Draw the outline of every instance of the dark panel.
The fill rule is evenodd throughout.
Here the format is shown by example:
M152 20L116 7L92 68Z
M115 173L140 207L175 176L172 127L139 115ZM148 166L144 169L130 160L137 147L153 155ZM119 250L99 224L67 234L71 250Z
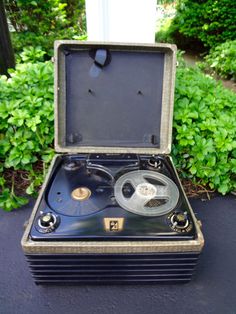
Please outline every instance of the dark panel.
M27 255L27 259L30 265L31 272L36 283L40 284L77 283L75 284L86 283L138 283L173 282L186 282L190 280L198 260L199 253L191 252L189 253L169 253L137 254L103 254L99 255L95 254L79 254L37 255Z
M160 141L160 127L163 83L164 52L152 52L113 51L109 51L110 57L109 64L101 68L98 67L98 73L93 74L93 69L96 66L89 50L69 50L65 52L66 66L66 145L86 146L159 147Z

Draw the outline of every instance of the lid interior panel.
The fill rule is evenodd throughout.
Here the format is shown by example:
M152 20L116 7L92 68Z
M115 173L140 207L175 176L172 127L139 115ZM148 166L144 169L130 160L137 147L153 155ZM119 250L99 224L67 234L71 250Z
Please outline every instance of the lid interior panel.
M163 115L162 111L164 83L166 51L162 49L144 49L140 47L130 48L108 45L81 45L63 45L58 53L57 68L59 96L57 102L57 124L60 146L71 148L82 147L101 147L143 148L161 148L161 127Z

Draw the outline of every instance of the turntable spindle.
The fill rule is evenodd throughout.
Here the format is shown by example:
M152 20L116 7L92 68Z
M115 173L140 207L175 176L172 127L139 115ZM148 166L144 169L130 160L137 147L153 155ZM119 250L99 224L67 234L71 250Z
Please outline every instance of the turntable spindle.
M91 190L86 187L81 187L74 189L71 194L71 196L74 200L83 201L88 199L91 195Z

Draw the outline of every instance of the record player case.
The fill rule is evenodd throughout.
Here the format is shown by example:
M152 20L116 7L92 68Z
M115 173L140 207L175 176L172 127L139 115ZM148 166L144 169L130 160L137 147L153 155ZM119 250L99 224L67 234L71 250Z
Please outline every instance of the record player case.
M55 41L55 149L57 153L53 160L35 205L22 239L22 247L29 264L30 269L36 284L139 283L184 283L190 280L205 242L199 225L182 187L170 156L171 143L176 57L176 46L168 44L139 44L103 43L72 41ZM150 209L147 205L138 205L147 193L157 196L159 191L164 191L166 200ZM127 179L131 182L138 181L131 196L137 192L139 197L131 203L129 196L123 195ZM92 207L106 201L107 195L109 199L108 205L92 212ZM73 163L79 165L78 170L68 169L68 160ZM100 188L102 184L109 182L109 193ZM81 187L80 180L84 181Z

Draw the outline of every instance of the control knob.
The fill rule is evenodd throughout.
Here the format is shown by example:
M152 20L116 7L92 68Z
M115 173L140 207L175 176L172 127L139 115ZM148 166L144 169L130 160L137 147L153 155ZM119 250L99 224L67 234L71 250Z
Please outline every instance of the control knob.
M41 214L38 219L38 227L40 228L37 228L40 232L45 233L51 232L56 229L59 223L59 217L58 217L53 214L49 212L47 213L41 213Z
M157 157L159 156L153 156L155 155L151 156L149 160L148 161L148 165L154 168L160 168L162 164L161 160Z
M187 232L191 230L192 228L192 224L188 217L187 212L174 212L170 217L170 224L171 228L177 232Z

